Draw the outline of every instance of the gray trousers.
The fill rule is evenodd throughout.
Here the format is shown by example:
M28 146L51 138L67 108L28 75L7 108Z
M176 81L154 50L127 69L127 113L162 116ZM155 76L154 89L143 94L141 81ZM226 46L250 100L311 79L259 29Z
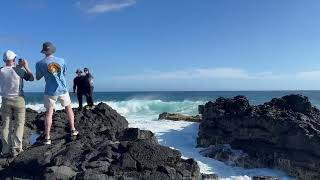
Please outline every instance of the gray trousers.
M2 118L1 129L2 153L5 154L16 152L21 152L22 150L23 135L24 131L25 119L25 101L23 97L7 98L2 98L1 114Z

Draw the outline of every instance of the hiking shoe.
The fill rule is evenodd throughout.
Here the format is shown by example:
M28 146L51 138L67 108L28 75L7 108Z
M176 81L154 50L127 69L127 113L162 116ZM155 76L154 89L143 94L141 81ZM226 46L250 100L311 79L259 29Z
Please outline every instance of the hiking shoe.
M12 157L16 157L24 151L23 149L13 149L12 154L11 153Z
M47 138L43 139L42 143L45 145L51 145L51 139L45 139Z
M43 133L37 138L36 139L37 143L39 143L45 145L50 145L51 143L51 139L49 139L51 138L47 139L45 134Z
M89 107L91 111L92 110L95 108L95 105L93 105Z
M13 151L12 154L13 157L17 157L19 154L19 152L15 151Z
M76 130L71 130L71 134L70 132L71 136L76 136L80 133Z

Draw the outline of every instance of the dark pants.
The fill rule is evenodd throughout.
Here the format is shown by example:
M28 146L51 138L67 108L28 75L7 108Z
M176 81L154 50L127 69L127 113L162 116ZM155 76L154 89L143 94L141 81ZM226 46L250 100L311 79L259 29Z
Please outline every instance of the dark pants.
M90 88L86 90L84 94L86 97L87 102L88 106L93 106L93 87L90 87Z
M77 94L77 96L79 104L79 108L82 109L83 105L82 104L82 99L83 93L78 91Z
M93 87L89 87L91 88L87 88L82 91L78 92L77 91L77 95L79 103L79 108L82 108L82 96L84 95L86 98L88 106L92 106L94 105L93 100Z

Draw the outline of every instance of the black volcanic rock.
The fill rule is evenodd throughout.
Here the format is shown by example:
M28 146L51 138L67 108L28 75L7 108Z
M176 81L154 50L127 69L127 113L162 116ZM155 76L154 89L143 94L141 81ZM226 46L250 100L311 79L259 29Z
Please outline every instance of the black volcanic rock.
M215 174L202 174L202 179L207 180L219 180L219 177Z
M317 108L313 107L307 97L299 95L289 95L281 98L276 98L262 105L255 106L251 106L248 100L243 96L238 96L232 99L219 98L214 102L209 102L199 108L202 113L202 120L199 127L198 140L198 146L203 147L210 147L213 150L205 155L227 162L233 161L234 165L242 166L247 168L262 167L268 167L280 169L295 177L306 180L311 180L320 179L320 112ZM234 152L225 148L218 148L225 144L229 144L232 149L242 150L242 154L236 157Z
M76 138L71 139L68 134L69 132L66 115L63 111L57 111L53 117L52 140L53 145L43 145L37 144L31 145L29 141L25 141L25 151L13 159L0 159L0 179L9 178L36 179L83 179L87 180L92 179L111 179L115 180L132 179L202 179L197 163L193 159L181 160L181 153L168 147L159 145L153 133L149 131L140 130L136 128L128 128L128 123L125 118L120 115L114 110L106 104L100 103L94 110L75 111L76 127L80 131L80 135ZM26 131L29 133L37 131L41 133L44 129L44 113L38 113L28 109L27 114Z
M253 179L251 180L280 180L280 179L276 177L264 176L255 176L251 178Z
M201 121L201 117L198 115L193 116L189 116L177 113L170 113L164 112L160 114L158 118L160 120L164 120L181 121L196 122L200 122Z

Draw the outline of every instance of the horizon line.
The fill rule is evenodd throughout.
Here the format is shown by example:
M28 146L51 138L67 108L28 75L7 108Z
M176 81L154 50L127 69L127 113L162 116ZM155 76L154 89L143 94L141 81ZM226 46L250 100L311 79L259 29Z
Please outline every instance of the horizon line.
M301 89L299 90L128 90L110 91L94 91L94 93L103 93L126 92L274 92L289 91L293 92L294 91L320 91L320 89L317 90L313 89ZM35 91L23 91L26 93L43 93L45 92ZM74 93L70 91L69 94L73 94Z

